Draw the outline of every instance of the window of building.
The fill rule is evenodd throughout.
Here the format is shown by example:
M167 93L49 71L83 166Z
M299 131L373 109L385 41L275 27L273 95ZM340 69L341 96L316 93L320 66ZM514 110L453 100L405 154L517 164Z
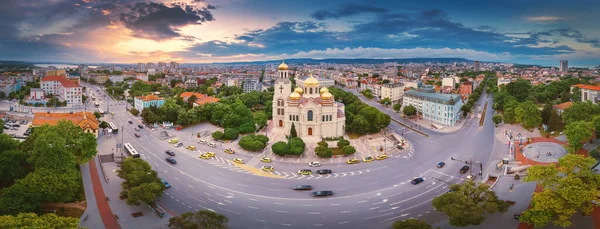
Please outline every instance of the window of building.
M310 109L307 113L307 121L313 121L313 111L311 110Z

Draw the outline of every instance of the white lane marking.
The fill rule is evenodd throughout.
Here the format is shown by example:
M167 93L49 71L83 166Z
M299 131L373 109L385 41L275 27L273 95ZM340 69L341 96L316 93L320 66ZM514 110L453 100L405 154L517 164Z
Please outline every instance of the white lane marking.
M368 201L366 200L360 200L362 201L358 201L358 203L364 203Z
M176 177L174 177L175 179L179 181L180 179Z
M350 211L341 211L340 213L342 214L346 213L350 213Z
M283 205L283 203L275 202L274 203L274 204L279 205Z
M308 214L310 214L317 215L321 213L319 212L308 212Z
M258 209L258 207L250 206L247 207L253 209Z
M307 204L301 206L310 207L314 205L305 205Z
M282 226L291 226L293 225L289 224L281 223Z
M223 200L226 202L230 203L230 204L234 202L227 200Z
M244 187L248 187L248 186L243 184L237 183L237 185Z
M265 223L266 221L265 220L257 219L256 218L257 221Z
M212 196L212 195L206 192L204 192L205 195Z
M249 198L247 199L253 201L259 201L257 199Z
M190 185L188 185L189 187L193 189L194 187Z
M383 212L394 210L400 208L398 207L392 207L392 208L379 211L380 213Z
M311 226L323 226L323 224L314 224Z
M276 212L281 213L288 213L288 211L283 211L279 210Z
M330 206L340 206L342 204L330 204Z
M219 207L218 208L218 209L229 212L234 214L241 215L243 214L241 213L240 213L229 210Z
M381 208L379 207L372 207L374 208L369 208L369 210L373 210Z
M344 221L342 222L338 222L338 224L345 224L350 222L348 221Z

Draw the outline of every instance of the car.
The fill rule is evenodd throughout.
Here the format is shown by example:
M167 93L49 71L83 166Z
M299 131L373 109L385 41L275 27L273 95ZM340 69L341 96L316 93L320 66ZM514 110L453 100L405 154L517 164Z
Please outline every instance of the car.
M312 190L312 186L310 185L295 185L291 187L293 188L291 189L296 190Z
M234 150L230 149L225 149L224 152L229 154L233 154L236 152Z
M10 129L10 126L6 125L4 125L3 128L6 129Z
M213 156L211 156L205 153L200 155L199 154L199 158L204 159L209 159Z
M233 162L240 164L244 164L244 160L241 158L235 158L234 157Z
M261 170L265 171L272 172L274 171L274 167L270 166L263 166L262 165Z
M170 157L169 157L165 159L167 160L165 161L167 161L172 164L177 164L177 162L174 158Z
M333 194L333 192L331 191L315 191L317 192L313 192L312 195L314 197L319 197L332 196Z
M187 147L186 145L186 149L191 150L196 150L196 147L192 145L188 145Z
M136 127L135 129L134 127L134 130L139 132L140 130L140 129Z
M267 157L264 157L260 159L261 162L270 163L272 162L272 159Z
M319 162L309 162L308 165L310 167L319 167L323 165Z
M445 166L445 162L440 162L437 164L437 168L441 168Z
M348 161L347 159L347 164L355 164L360 162L360 160L358 159L349 159Z
M18 124L14 124L11 126L16 127L20 127L20 125Z
M477 175L472 173L470 174L465 178L468 180L473 181L476 176Z
M424 181L424 178L418 177L420 178L416 178L411 181L411 184L416 185Z
M364 157L363 160L365 162L370 162L374 160L374 158L370 156L366 156L368 157Z
M179 142L175 144L174 147L178 147L183 146L183 143L181 142Z
M174 139L170 139L168 142L172 144L178 143L179 142L178 139L173 138Z
M201 139L202 140L198 140L198 143L202 144L206 144L207 142L207 140Z
M311 175L312 173L312 171L308 169L302 169L298 171L298 174L303 175Z
M215 157L217 155L213 152L208 151L204 153L212 157Z
M211 142L207 143L207 145L211 147L216 148L216 144Z
M324 169L320 170L317 170L316 173L319 174L331 174L332 172L332 170L328 169Z
M467 165L464 166L460 169L460 173L466 173L469 169L470 167Z
M376 158L376 160L384 160L388 158L388 156L386 155L377 155Z
M164 184L165 188L170 188L171 186L166 180L162 179L161 182Z
M131 121L128 121L129 124L133 124L133 121L129 120Z
M139 129L144 129L144 126L140 124L137 125Z
M138 139L139 138L142 136L138 133L134 133L134 137L135 135Z
M175 156L175 152L174 152L170 150L166 150L165 153L171 156Z

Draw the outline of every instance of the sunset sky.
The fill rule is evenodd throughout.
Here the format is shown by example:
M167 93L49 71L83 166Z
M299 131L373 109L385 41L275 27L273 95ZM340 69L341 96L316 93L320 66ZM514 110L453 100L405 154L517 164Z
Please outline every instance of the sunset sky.
M0 60L10 60L83 63L126 63L172 61L187 63L204 63L299 58L403 58L426 57L460 57L475 60L557 65L560 59L568 59L571 66L600 66L600 0L557 1L553 0L487 1L452 0L395 1L367 0L348 1L336 0L66 0L3 0L0 9Z

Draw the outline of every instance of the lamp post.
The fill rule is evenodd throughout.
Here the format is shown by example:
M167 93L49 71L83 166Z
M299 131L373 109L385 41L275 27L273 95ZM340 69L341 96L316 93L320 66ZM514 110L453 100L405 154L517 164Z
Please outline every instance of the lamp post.
M122 150L124 146L124 128L125 124L123 124L121 130L121 134L122 138L121 141L122 139L121 143L121 147L119 148L121 148L121 152L124 150Z

